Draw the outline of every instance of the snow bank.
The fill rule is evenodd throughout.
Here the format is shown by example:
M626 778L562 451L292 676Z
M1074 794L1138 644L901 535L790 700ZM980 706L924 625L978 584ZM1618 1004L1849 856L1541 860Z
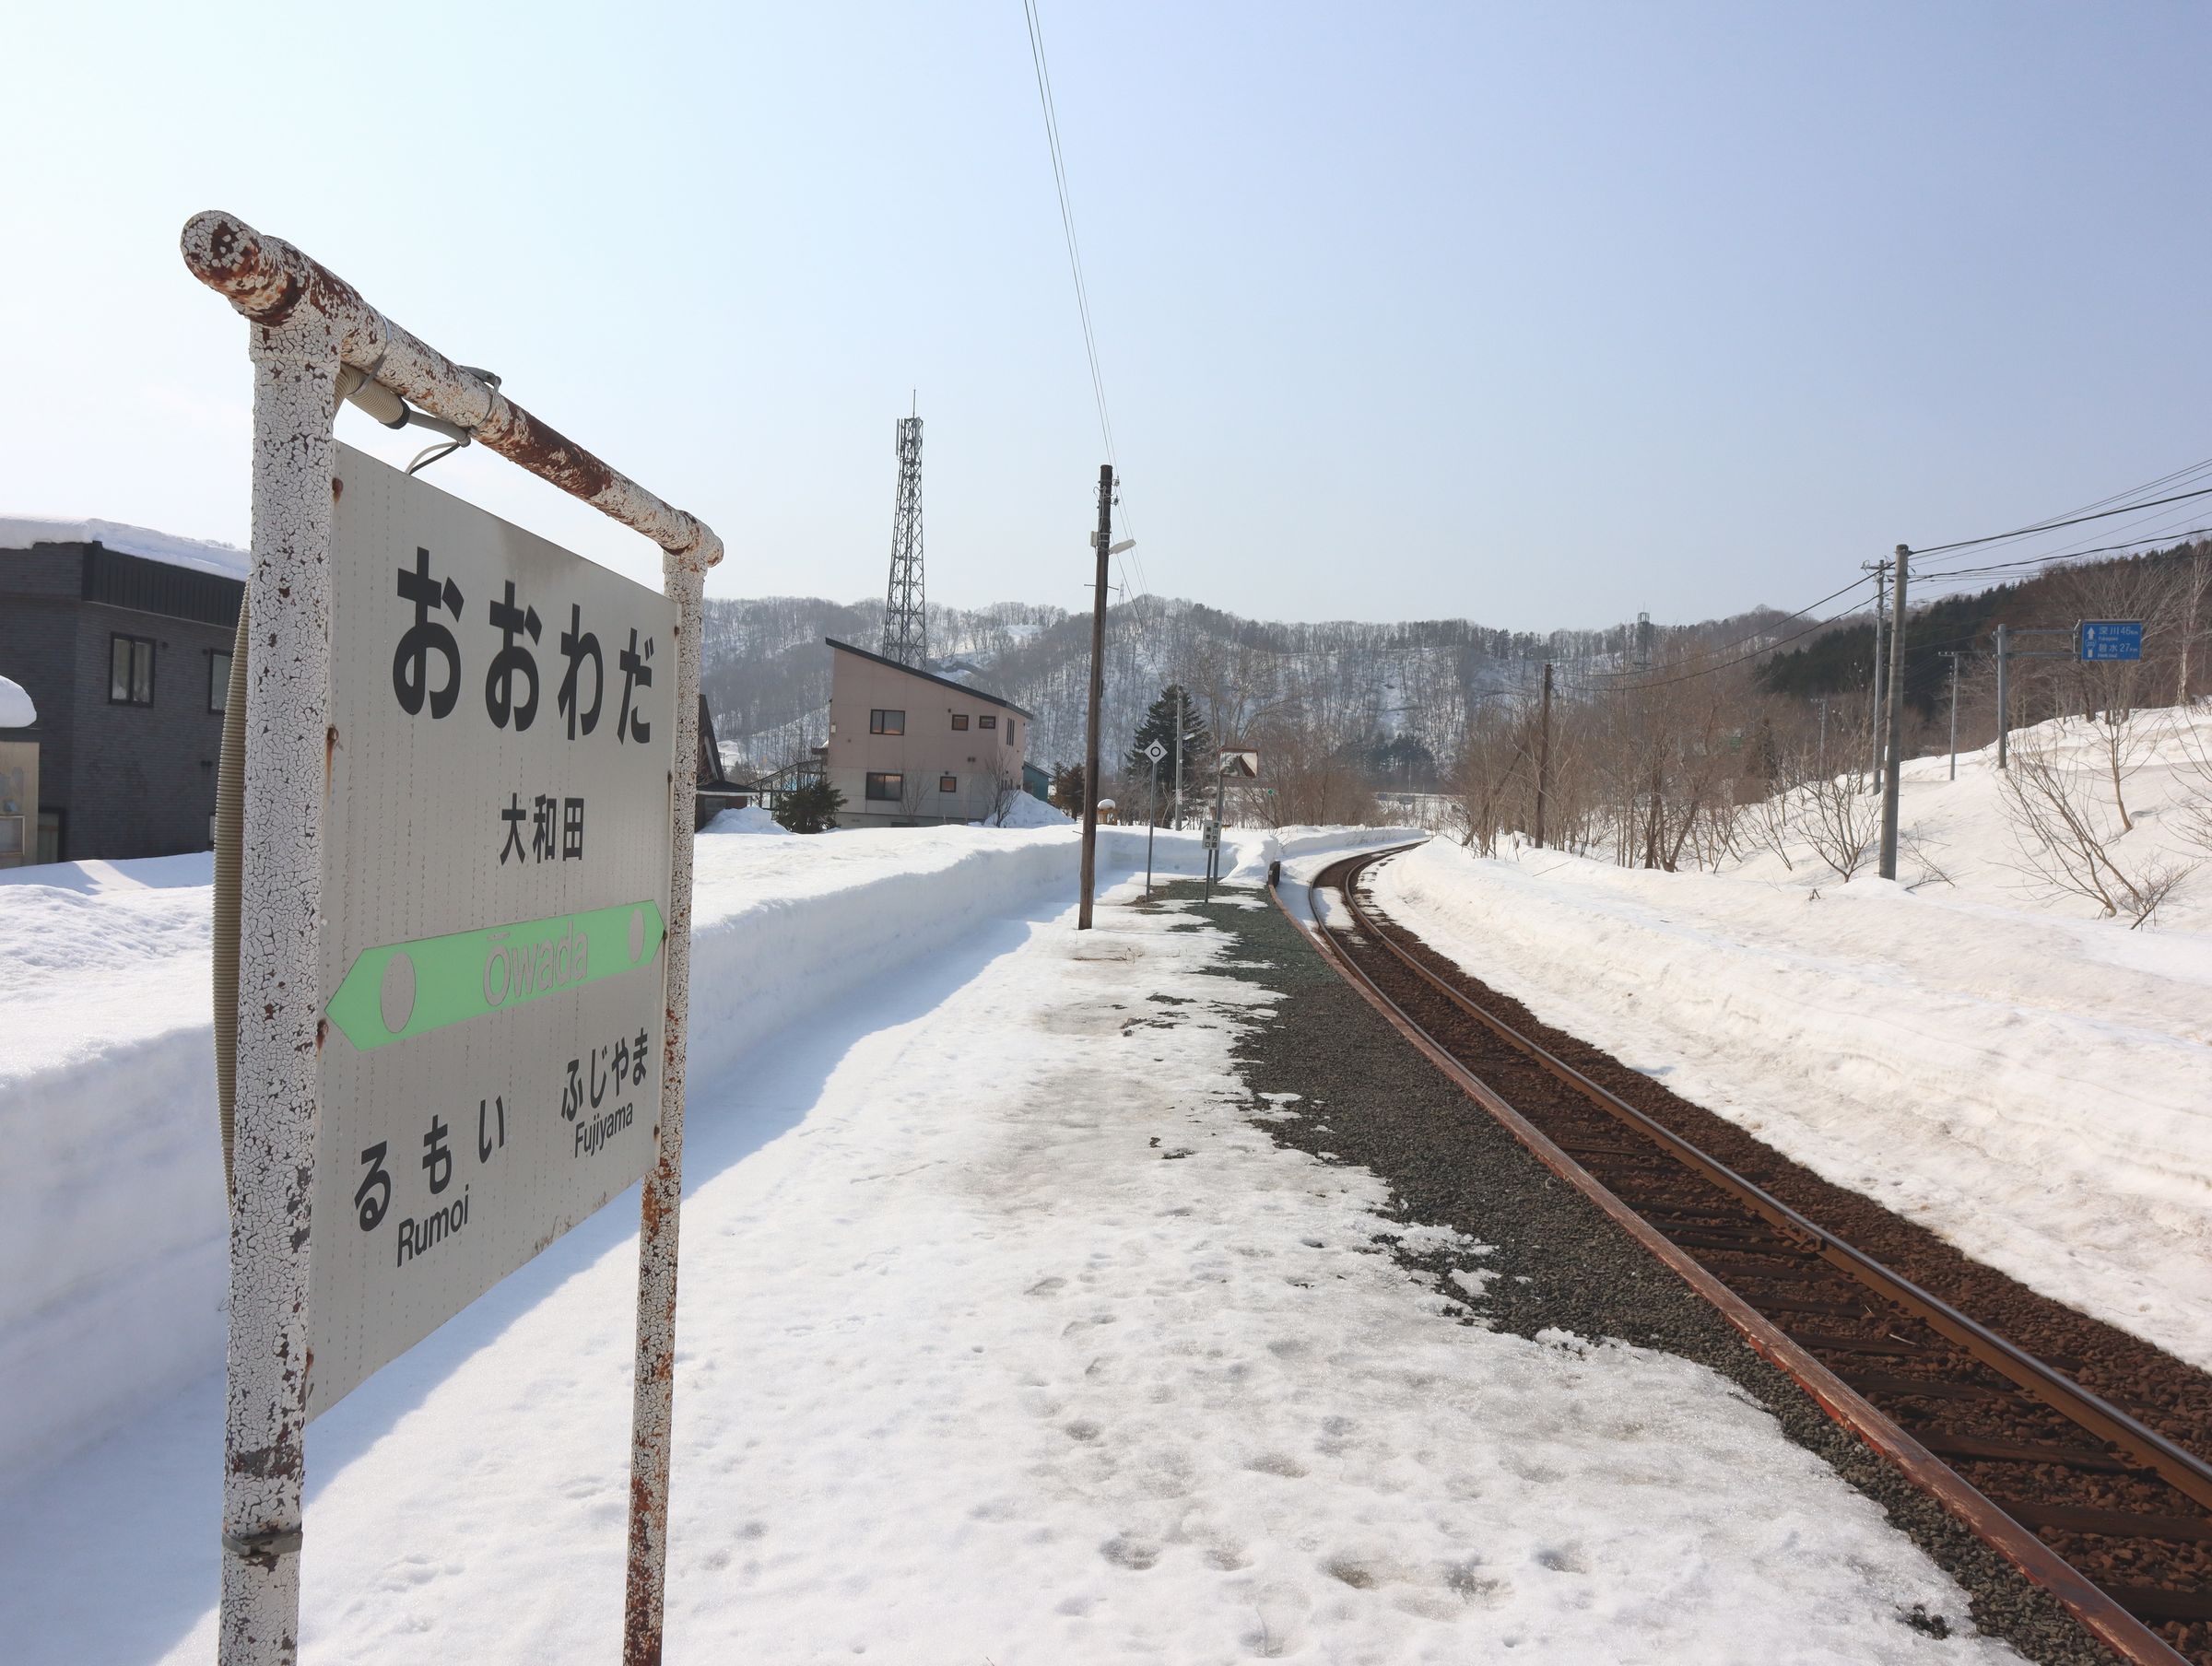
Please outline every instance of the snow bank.
M251 569L251 551L226 544L184 537L152 529L95 519L76 520L35 517L0 517L0 549L24 549L37 543L98 543L107 549L196 570L243 579Z
M1664 874L1531 850L1488 862L1443 840L1387 864L1376 880L1377 899L1435 946L1546 1019L1663 1077L1672 1089L1747 1128L1828 1179L1882 1202L2036 1289L2212 1368L2212 933L2173 926L2149 933L2033 903L2021 890L1988 758L1973 757L1950 784L1943 758L1908 763L1902 777L1903 821L1943 847L1940 863L1958 882L1905 887L1861 874L1848 885L1769 856L1739 872ZM2133 783L2146 827L2156 827L2167 803L2148 769Z
M1428 836L1418 828L1291 826L1270 832L1239 828L1225 829L1224 838L1234 858L1227 876L1230 883L1264 884L1270 865L1277 860L1421 840Z
M220 1366L226 1259L210 1032L207 952L211 857L204 853L133 862L52 864L0 871L0 1138L10 1154L0 1184L0 1473L67 1448L136 1410L174 1384Z
M27 691L18 684L5 676L0 676L0 728L27 728L37 722L36 707Z
M1025 791L1018 794L1007 810L1002 825L1010 828L1034 828L1065 827L1071 824L1071 818L1063 812Z
M1479 1262L1480 1245L1391 1218L1385 1183L1269 1140L1233 1057L1237 1037L1278 997L1224 972L1236 945L1189 915L1106 909L1080 937L1065 917L1000 923L954 953L853 988L719 1080L693 1074L666 1615L670 1660L879 1661L1047 1666L1291 1657L1312 1661L1816 1661L1989 1663L2014 1658L1967 1625L1965 1596L1862 1497L1713 1372L1646 1349L1452 1323L1453 1296L1374 1250L1384 1231ZM586 1226L331 1411L311 1435L300 1644L323 1666L434 1659L571 1661L611 1657L620 1623L636 1249L624 1222ZM214 1658L218 1400L206 1391L6 1498L0 1519L0 1634L24 1660L206 1663ZM810 857L834 872L795 881L826 927L851 924L897 835L709 841L718 862ZM909 839L906 890L972 898L1053 849L1031 834L993 862L980 839ZM735 883L714 885L726 936L760 914ZM82 1601L88 1545L122 1576ZM1958 1628L1939 1638L1903 1623L1917 1606Z
M721 811L700 831L704 835L758 835L793 837L791 831L777 822L770 812L757 805Z
M0 1180L0 1475L79 1444L220 1363L227 1257L207 1001L211 857L203 853L134 862L59 864L0 871L0 1139L11 1155ZM1079 840L1072 823L1039 829L951 827L855 831L812 838L726 837L759 812L725 812L697 842L692 1077L698 1083L847 990L995 918L1061 909L1074 898ZM1101 888L1144 868L1144 829L1101 828ZM1205 852L1194 832L1159 836L1154 862L1161 874L1202 873ZM1232 839L1237 884L1264 877L1270 840Z

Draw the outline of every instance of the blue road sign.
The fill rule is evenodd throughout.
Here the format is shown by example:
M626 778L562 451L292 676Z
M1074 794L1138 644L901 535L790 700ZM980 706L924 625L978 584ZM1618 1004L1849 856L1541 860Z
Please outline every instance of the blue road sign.
M2142 623L2138 621L2082 621L2077 628L2078 658L2083 661L2139 661L2142 657Z

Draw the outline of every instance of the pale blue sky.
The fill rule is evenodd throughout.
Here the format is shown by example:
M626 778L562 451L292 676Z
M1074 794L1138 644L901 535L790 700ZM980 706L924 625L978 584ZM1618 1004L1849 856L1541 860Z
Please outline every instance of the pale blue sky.
M1080 6L1043 0L1046 36L1126 492L1149 588L1249 614L1299 618L1470 616L1518 628L1601 624L1647 607L1662 621L1810 600L1900 540L1930 544L2020 523L2212 455L2202 380L2212 338L2203 91L2212 12L2183 5ZM1018 0L985 5L712 6L20 6L8 25L7 257L0 262L0 512L96 515L242 542L247 520L244 329L182 269L174 237L192 210L220 205L303 246L438 347L503 372L515 397L726 535L715 593L879 593L892 515L892 422L920 389L932 597L1082 604L1091 487L1100 456ZM658 575L653 551L481 452L437 465L438 482L640 577ZM416 447L349 415L344 437L390 456Z

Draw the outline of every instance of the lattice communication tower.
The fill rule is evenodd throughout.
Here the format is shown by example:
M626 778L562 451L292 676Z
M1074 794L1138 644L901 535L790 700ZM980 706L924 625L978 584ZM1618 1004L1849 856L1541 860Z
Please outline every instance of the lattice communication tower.
M917 415L898 420L896 448L900 464L894 520L894 528L882 656L903 665L924 668L927 660L921 478L922 421Z

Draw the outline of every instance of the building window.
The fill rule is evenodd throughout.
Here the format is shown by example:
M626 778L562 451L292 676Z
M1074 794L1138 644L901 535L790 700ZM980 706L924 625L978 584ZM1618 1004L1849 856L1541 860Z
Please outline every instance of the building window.
M1018 720L1008 718L1006 741L1008 745L1017 745L1018 741Z
M0 815L0 857L19 858L25 853L25 831L26 818L20 815Z
M884 801L896 803L901 798L903 791L903 775L898 772L866 772L865 796L868 801Z
M952 795L957 793L959 790L958 779L956 775L942 775L938 781L938 792L942 794Z
M208 711L220 713L226 710L228 689L230 674L232 654L226 651L208 651Z
M870 733L875 734L903 735L905 711L901 710L875 709L870 711Z
M111 678L110 703L150 707L153 702L153 689L155 642L149 639L115 634L111 636Z
M959 732L967 731L971 725L968 714L953 714L951 718L951 727L953 731Z
M995 729L997 721L995 715L982 715L978 720L979 727L985 730Z

